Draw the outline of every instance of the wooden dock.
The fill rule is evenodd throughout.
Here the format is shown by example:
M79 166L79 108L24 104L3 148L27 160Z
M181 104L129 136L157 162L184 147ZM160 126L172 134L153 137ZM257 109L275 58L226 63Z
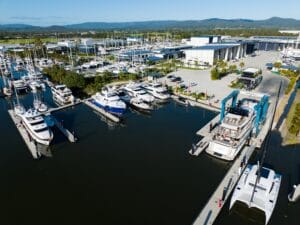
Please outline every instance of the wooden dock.
M87 99L83 101L83 103L95 111L100 113L104 116L116 123L120 122L120 118L108 112L103 109L98 107L89 100L91 99Z
M21 122L21 119L15 115L14 111L12 110L8 110L8 112L15 125L24 141L28 148L34 159L37 159L41 157L41 153L39 151L37 146L24 127Z

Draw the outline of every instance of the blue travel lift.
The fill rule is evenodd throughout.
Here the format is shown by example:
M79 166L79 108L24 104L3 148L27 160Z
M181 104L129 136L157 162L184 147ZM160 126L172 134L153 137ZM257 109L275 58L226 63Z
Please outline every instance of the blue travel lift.
M255 106L254 108L256 112L255 129L254 131L257 136L259 132L259 126L265 121L269 105L269 96L266 95L265 94ZM232 99L231 106L231 108L233 108L237 107L237 99L240 92L239 90L235 90L222 100L221 105L220 121L219 122L221 123L225 116L226 112L226 103L230 100Z

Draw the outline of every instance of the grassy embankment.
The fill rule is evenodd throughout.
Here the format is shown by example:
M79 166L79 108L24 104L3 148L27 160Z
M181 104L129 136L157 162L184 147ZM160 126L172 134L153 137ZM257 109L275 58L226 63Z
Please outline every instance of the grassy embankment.
M286 134L284 139L284 143L288 145L293 144L299 144L300 142L300 138L299 134L300 130L300 89L298 88L296 96L294 101L287 116L286 121L286 129L287 127Z

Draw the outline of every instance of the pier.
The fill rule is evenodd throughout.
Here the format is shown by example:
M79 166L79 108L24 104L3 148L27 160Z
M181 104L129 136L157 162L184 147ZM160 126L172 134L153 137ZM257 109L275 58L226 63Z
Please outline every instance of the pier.
M83 103L95 111L98 112L114 122L116 122L116 123L120 122L120 118L110 113L99 107L98 107L91 102L91 99L87 99L83 101Z
M38 150L37 146L24 127L21 122L21 119L15 115L14 111L12 110L8 110L8 112L16 127L24 141L28 148L34 159L36 159L40 158L41 155Z
M64 127L62 123L58 121L55 117L51 116L51 118L53 121L55 125L66 137L71 143L75 143L77 140L77 139L73 133L68 130L68 129Z
M76 99L73 103L65 105L59 106L54 108L50 108L45 112L44 112L40 114L49 115L54 112L69 108L77 105L82 103L83 102L79 99Z
M245 146L235 160L231 167L210 198L200 213L195 220L193 225L209 225L213 224L229 197L239 179L240 176L246 167L251 156L256 148L258 147L260 148L269 131L276 109L275 102L272 102L270 105L267 116L267 118L258 136L250 141L250 146ZM204 131L199 130L203 134L208 129L204 127ZM212 120L217 120L218 115L217 117ZM199 154L201 153L199 149Z

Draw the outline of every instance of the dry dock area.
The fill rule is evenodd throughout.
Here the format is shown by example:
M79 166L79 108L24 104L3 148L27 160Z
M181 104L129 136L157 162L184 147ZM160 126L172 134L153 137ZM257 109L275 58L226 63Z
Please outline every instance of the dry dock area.
M8 112L15 125L18 130L20 134L27 146L34 159L36 159L40 158L41 154L40 156L37 146L29 135L24 127L21 122L21 119L16 116L13 110L8 110Z

